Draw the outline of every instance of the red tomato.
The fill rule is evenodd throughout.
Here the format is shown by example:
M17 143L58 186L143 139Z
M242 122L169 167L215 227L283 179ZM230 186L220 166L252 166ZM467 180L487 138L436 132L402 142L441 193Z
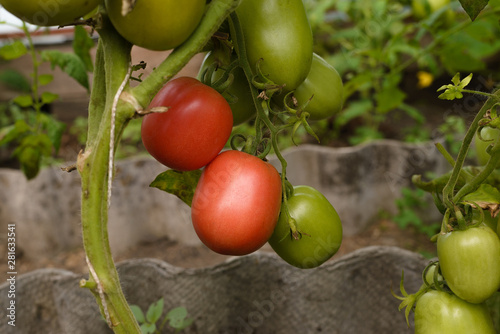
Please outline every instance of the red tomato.
M206 246L218 253L228 255L244 255L255 251L264 245L272 234L279 216L281 204L281 179L279 174L273 166L252 155L238 151L225 151L207 165L202 174L193 197L191 214L194 227L199 238Z
M180 77L169 82L162 88L152 101L149 108L162 106L170 108L165 112L148 114L143 118L141 130L142 141L147 151L157 160L168 167L182 171L186 171L198 169L206 165L215 158L225 145L232 131L233 119L231 109L228 103L217 91L193 78L187 77Z

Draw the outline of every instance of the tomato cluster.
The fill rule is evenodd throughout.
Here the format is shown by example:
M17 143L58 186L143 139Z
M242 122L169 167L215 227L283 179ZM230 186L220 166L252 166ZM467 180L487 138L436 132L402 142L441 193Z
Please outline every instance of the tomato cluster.
M234 23L224 27L219 36L227 35L226 40L214 39L213 48L205 57L197 78L177 78L167 83L155 97L148 108L150 113L143 118L142 139L145 147L152 156L169 168L187 172L203 168L191 201L191 215L194 228L201 241L213 251L228 255L244 255L256 251L268 242L279 256L291 265L301 268L315 268L331 258L339 249L342 239L342 226L338 214L326 198L316 189L306 186L291 187L284 175L266 160L259 143L255 147L247 142L242 150L234 148L220 153L230 136L233 127L258 116L258 103L271 100L260 97L263 92L272 96L265 87L277 87L283 92L274 103L278 104L293 95L297 107L312 120L324 119L339 112L342 105L342 80L334 68L318 55L312 52L312 34L302 1L243 0L235 13L242 38L237 40ZM113 23L119 32L135 44L120 27L123 17L113 17L113 0L107 0L106 4ZM250 69L244 70L243 61L250 65ZM268 83L264 87L253 80Z

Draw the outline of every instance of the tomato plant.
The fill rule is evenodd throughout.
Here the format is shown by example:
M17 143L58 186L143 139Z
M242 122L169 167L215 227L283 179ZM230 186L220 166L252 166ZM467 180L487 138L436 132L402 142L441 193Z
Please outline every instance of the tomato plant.
M437 242L437 248L438 256L442 273L450 289L459 297L471 303L481 303L488 298L496 291L500 288L500 240L495 232L485 225L481 225L478 227L471 227L464 230L457 230L439 235Z
M491 334L496 334L493 323L488 311L484 304L473 304L465 301L452 294L442 291L431 290L422 295L417 301L415 309L415 334L426 334L430 333L451 334L468 334L472 333Z
M335 209L325 197L317 190L310 186L294 186L292 196L288 198L288 208L290 216L293 220L301 238L295 239L291 230L288 217L285 212L282 212L275 229L269 241L269 243L277 254L287 262L292 265L301 268L313 268L320 265L332 257L339 250L342 240L342 227L340 219Z
M105 2L107 11L112 23L120 34L126 39L133 44L147 49L156 50L167 50L175 48L186 40L192 33L198 25L201 19L205 9L205 0L194 0L183 2L181 7L176 0L159 0L137 1L131 10L125 15L122 14L122 4L123 0L106 0Z
M83 0L61 1L33 0L24 1L8 0L0 0L0 4L9 12L25 22L40 26L53 26L64 25L72 23L89 13L97 7L101 1L99 0Z
M280 212L282 188L280 175L272 165L254 156L243 152L231 150L223 152L205 168L198 183L192 202L192 222L198 236L205 245L216 252L228 255L244 255L255 251L265 244L273 232Z
M322 58L318 55L314 53L311 68L306 78L297 88L293 93L299 106L303 105L311 98L304 110L310 114L310 120L319 120L328 118L339 113L341 110L343 102L343 88L342 79L334 67L329 64Z
M170 168L183 171L198 169L206 165L217 156L226 143L231 133L233 120L231 110L227 102L217 91L193 78L181 77L168 82L153 99L148 108L166 107L168 111L150 113L143 118L141 133L143 143L147 151L160 162Z
M233 115L233 125L235 126L245 122L255 116L256 112L248 81L242 68L241 67L237 67L232 70L233 80L229 87L222 94L226 99L230 105ZM223 77L224 74L231 62L236 61L237 56L233 54L229 61L222 59L210 51L206 56L200 68L198 78L201 80L204 73L212 66L214 67L210 80L211 82L215 82Z
M277 0L243 0L236 11L242 30L246 47L246 54L253 70L261 58L260 68L263 74L277 85L285 85L284 90L291 91L298 87L306 77L309 72L312 60L312 52L313 40L311 30L302 1L298 0L285 1Z

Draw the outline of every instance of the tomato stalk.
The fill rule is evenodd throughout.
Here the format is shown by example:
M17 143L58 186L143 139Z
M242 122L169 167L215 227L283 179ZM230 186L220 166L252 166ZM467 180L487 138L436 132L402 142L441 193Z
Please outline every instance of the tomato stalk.
M113 153L120 140L120 136L130 120L137 115L167 80L173 77L206 43L221 23L237 6L240 0L213 0L209 6L202 21L192 37L176 50L147 78L138 86L133 89L129 87L130 73L131 69L130 56L132 45L119 35L108 20L105 13L101 13L102 21L97 30L100 36L94 69L94 80L89 103L89 123L88 138L85 151L79 154L77 164L81 179L82 194L81 199L82 235L90 274L89 279L80 282L80 286L87 288L94 294L104 317L115 333L142 333L130 309L122 291L117 271L112 257L107 230L109 202L111 190L109 182L113 172Z
M491 174L500 158L500 154L493 154L490 160L483 171L468 182L454 195L456 185L461 173L463 165L467 156L468 150L481 121L488 110L490 110L498 101L500 97L500 90L496 90L492 95L485 103L476 116L470 126L464 138L450 177L443 190L443 201L445 206L451 210L454 210L454 203L456 203L467 194L477 189L482 182ZM496 151L496 144L495 147L492 153Z
M230 16L229 22L234 35L232 36L234 45L237 52L240 65L244 71L248 81L257 114L255 122L256 134L256 138L253 144L253 152L257 152L257 147L263 140L262 124L269 130L270 134L271 145L275 154L279 160L281 165L282 195L282 203L281 214L285 214L288 218L287 220L291 231L292 236L296 239L300 239L300 233L294 220L291 216L288 209L288 199L286 172L287 162L281 153L278 143L278 136L279 132L286 128L293 126L293 124L286 124L282 126L275 126L268 117L271 113L269 105L269 97L262 97L255 85L254 77L251 66L246 55L246 48L242 32L237 14L233 12ZM278 86L270 82L265 84L271 88L271 92L274 92Z

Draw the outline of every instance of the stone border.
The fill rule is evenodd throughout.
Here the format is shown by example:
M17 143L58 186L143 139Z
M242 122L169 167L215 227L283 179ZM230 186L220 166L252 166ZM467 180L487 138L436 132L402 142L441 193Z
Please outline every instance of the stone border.
M283 152L289 164L287 175L292 184L301 184L313 186L322 192L336 208L343 222L345 235L353 235L367 227L381 211L396 212L394 200L400 196L401 187L410 185L410 179L413 174L432 172L439 174L446 172L450 168L432 143L420 144L409 144L388 140L382 140L354 147L332 148L313 145L303 145ZM43 256L52 256L62 251L81 246L80 205L80 183L78 173L66 173L55 167L42 170L39 176L28 182L19 170L0 169L0 231L6 231L7 224L15 223L17 232L17 246L24 256L35 260ZM166 168L150 158L135 158L116 162L117 172L115 176L109 226L111 248L116 255L143 241L152 241L164 237L192 246L200 244L191 223L189 208L176 197L148 187L149 183ZM425 216L430 219L439 219L439 215L432 204ZM270 159L274 165L279 166L278 160Z
M163 296L166 310L179 306L185 306L195 322L185 333L273 333L277 334L294 333L404 333L408 330L403 312L398 311L399 301L391 295L391 285L398 292L402 269L405 275L405 287L409 293L415 293L422 283L421 273L428 261L417 254L395 247L372 246L359 250L327 263L315 269L303 270L292 267L271 253L257 252L247 256L234 258L213 267L190 269L182 269L154 259L128 260L117 265L125 295L130 303L140 306L143 310ZM17 316L15 328L6 324L6 299L0 297L0 333L56 334L111 333L98 311L97 303L90 292L79 287L78 282L84 277L63 270L41 269L19 277L17 281ZM0 295L4 295L9 287L4 283L0 288Z

